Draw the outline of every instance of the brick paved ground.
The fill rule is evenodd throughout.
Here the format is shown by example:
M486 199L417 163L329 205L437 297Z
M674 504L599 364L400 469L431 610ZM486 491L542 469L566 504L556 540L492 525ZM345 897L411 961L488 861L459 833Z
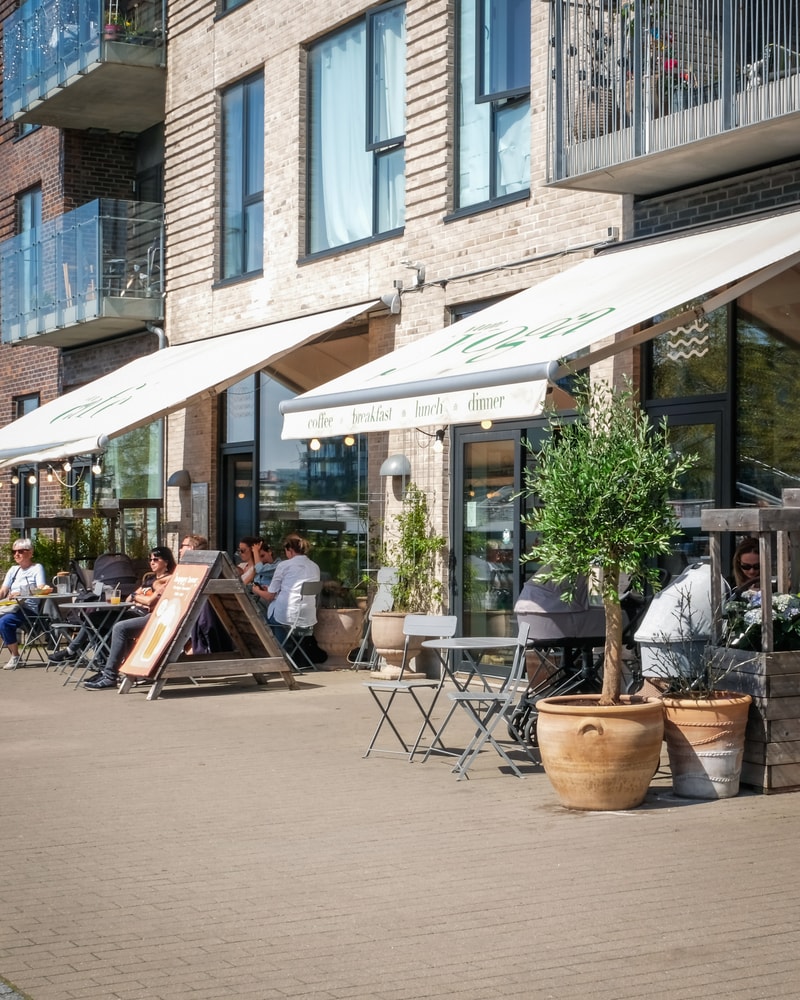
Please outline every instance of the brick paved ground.
M293 693L272 680L268 687L168 688L162 700L148 704L143 688L126 696L62 688L60 675L30 669L0 673L0 740L2 768L0 836L0 975L34 1000L208 1000L295 998L402 1000L425 998L576 1000L797 997L800 945L796 864L800 795L741 797L717 803L691 803L672 798L668 778L657 778L645 807L627 814L574 814L557 807L545 776L533 767L522 781L503 771L494 752L482 754L469 781L457 782L443 757L412 765L395 758L360 758L375 717L361 674L347 671L306 675Z

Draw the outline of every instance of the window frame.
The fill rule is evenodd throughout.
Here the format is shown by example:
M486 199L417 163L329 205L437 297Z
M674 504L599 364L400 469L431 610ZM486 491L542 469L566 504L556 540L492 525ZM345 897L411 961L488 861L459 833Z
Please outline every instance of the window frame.
M464 10L466 0L459 0L456 11L455 38L455 70L454 107L455 114L453 208L445 217L446 222L530 197L530 154L528 184L516 191L498 194L498 171L497 164L499 152L498 129L498 115L509 109L526 103L529 129L531 124L531 106L530 33L528 42L529 54L528 84L526 88L518 87L503 92L481 95L481 82L485 75L484 15L487 0L473 0L475 7L471 17L473 24L472 54L475 61L473 87L467 88L463 78L466 45L462 45L462 33L467 16ZM487 145L485 149L489 198L464 205L461 185L462 135L460 125L467 99L473 101L476 106L489 105Z
M264 197L265 193L264 174L265 152L264 146L265 132L263 122L266 92L264 72L263 68L220 89L220 226L218 268L218 284L236 282L263 275L264 262ZM241 191L241 200L235 208L241 213L241 224L237 249L241 265L240 269L228 272L229 239L227 222L229 218L229 208L227 195L228 179L226 168L229 147L226 139L225 98L237 91L241 90L242 112L242 130L238 148L239 184ZM262 126L257 131L260 142L261 186L251 192L247 192L247 171L252 149L252 130L248 127L250 91L254 84L260 84L260 94ZM261 205L261 237L258 267L248 267L247 256L249 230L247 225L248 209L255 205Z
M407 90L407 60L405 50L402 80L404 113L402 133L376 138L375 66L376 36L375 25L379 17L394 8L406 9L407 0L390 0L390 2L369 7L362 14L310 44L307 49L307 85L306 128L307 132L305 249L304 260L314 260L347 249L354 249L403 234L405 226L405 185L403 189L402 222L387 229L380 229L380 215L382 207L380 179L383 162L402 151L403 155L403 178L405 182L405 146L406 132L405 101ZM364 24L364 71L363 75L364 123L364 151L371 154L371 233L342 243L312 249L315 213L320 210L313 199L315 194L313 164L323 153L314 146L315 135L313 94L315 90L312 74L312 54L315 49L350 30L360 22Z
M501 91L484 91L483 86L487 68L487 50L486 39L490 32L490 28L486 24L485 14L488 6L493 0L476 0L475 11L476 23L475 27L476 59L475 92L474 99L476 103L493 103L515 98L530 97L531 83L530 48L530 3L527 7L529 14L528 30L529 38L529 50L528 83L527 87L514 87ZM521 6L526 6L521 0Z

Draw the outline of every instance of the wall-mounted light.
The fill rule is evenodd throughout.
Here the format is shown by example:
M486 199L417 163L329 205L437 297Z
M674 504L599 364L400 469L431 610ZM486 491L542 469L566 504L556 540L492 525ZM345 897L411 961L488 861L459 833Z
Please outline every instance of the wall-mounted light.
M392 292L386 293L381 296L381 301L389 310L390 314L395 315L400 314L402 306L401 295L403 287L403 283L400 279L393 282L394 289Z
M180 489L188 489L191 485L192 481L190 473L185 468L172 473L168 478L166 485L169 487L176 487Z
M380 468L379 473L380 477L393 477L397 476L404 477L409 477L411 473L411 465L407 456L400 454L396 454L385 459Z
M480 421L480 427L485 430L489 430L493 425L493 421L487 418Z
M318 438L312 438L309 442L309 449L312 451L318 451L321 447L321 443Z
M352 435L346 435L344 438L344 444L348 447L352 447L355 443L355 437Z
M445 429L438 429L435 433L432 447L434 452L438 454L442 453L444 449L444 445Z

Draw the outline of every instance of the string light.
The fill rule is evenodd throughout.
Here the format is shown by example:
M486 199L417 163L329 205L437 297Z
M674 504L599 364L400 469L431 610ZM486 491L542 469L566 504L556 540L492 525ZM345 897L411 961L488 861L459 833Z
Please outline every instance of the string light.
M444 449L444 443L445 429L440 429L435 432L435 439L432 445L433 451L438 454L442 453Z
M27 480L28 484L32 486L37 484L37 478L36 473L32 472L28 475Z
M313 451L318 451L321 447L321 443L318 438L312 438L309 443L309 449Z
M94 464L92 465L91 470L94 475L100 475L102 472L101 456L98 455L95 460Z
M16 469L12 471L11 481L12 485L18 485L20 480Z
M46 479L48 483L52 483L55 479L55 475L52 466L48 466L48 470L46 475Z
M483 419L480 423L480 427L485 430L489 430L493 425L493 421L490 419Z
M69 458L63 464L63 471L68 474L72 468L72 464Z
M346 435L344 438L344 444L349 447L353 446L355 442L355 437L352 435Z

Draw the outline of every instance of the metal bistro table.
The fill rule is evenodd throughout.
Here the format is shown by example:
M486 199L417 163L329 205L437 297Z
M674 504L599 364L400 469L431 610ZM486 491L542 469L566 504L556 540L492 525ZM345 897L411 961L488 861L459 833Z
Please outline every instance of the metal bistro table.
M492 690L492 686L482 667L484 658L488 653L515 649L518 644L517 638L492 636L458 636L449 638L424 640L421 646L437 651L442 667L441 681L436 693L437 698L447 678L452 680L458 691L466 691L476 678L480 681L485 691ZM436 732L422 760L426 761L431 752L441 753L453 756L460 756L461 751L452 751L445 749L441 736L454 712L456 706L452 705L446 717ZM463 675L465 665L467 675L465 679L458 677L459 673Z
M47 655L55 649L55 643L50 629L53 619L46 606L51 602L56 609L69 598L64 595L52 592L47 594L34 594L18 595L8 600L8 607L0 610L10 610L15 604L22 619L25 632L24 642L20 646L20 666L26 666L34 650L43 663L47 664Z
M111 632L114 624L121 619L131 606L130 602L123 601L117 604L99 600L92 602L79 602L61 608L62 616L66 613L77 613L78 624L87 628L89 640L72 666L64 682L64 686L69 685L78 669L80 673L76 681L76 690L99 654L105 658L109 655Z

